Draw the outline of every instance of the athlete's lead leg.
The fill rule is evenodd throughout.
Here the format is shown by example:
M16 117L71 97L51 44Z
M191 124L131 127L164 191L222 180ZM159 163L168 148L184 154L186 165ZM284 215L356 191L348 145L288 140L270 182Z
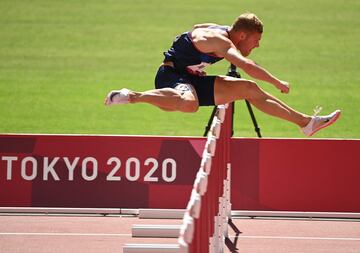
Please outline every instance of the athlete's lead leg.
M311 116L298 112L278 99L261 89L255 82L243 79L231 78L233 77L218 76L215 81L215 103L218 104L228 103L240 99L246 99L260 110L268 114L291 122L301 127L305 135L310 136L319 130L335 122L340 115L340 111L338 110L327 116Z
M303 127L307 125L311 119L310 115L303 114L293 109L281 101L272 96L268 93L263 90L252 81L241 79L220 76L216 78L215 83L215 103L218 104L228 103L233 101L242 99L246 99L252 104L260 110L268 114L279 118L284 119L296 124L301 127Z

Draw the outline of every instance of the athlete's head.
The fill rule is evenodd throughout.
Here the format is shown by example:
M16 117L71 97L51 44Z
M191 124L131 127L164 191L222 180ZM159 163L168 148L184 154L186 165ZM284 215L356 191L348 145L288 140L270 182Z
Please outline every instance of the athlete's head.
M261 36L263 32L263 23L255 14L251 13L244 13L237 18L231 27L230 31L232 35L230 39L231 39L236 48L241 52L243 56L248 56L254 48L259 47L259 43L261 39Z
M232 30L237 31L242 31L255 32L262 33L263 31L263 24L262 22L255 14L251 13L243 13L245 14L241 14L234 22L231 28Z

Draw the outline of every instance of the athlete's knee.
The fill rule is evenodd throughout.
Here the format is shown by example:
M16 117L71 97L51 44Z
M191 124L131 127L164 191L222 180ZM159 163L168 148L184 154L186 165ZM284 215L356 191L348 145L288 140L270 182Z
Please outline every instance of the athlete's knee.
M196 112L198 109L198 103L195 95L192 93L188 91L186 92L182 92L177 90L171 89L172 90L169 89L168 91L174 99L172 105L168 107L162 107L161 109L165 111L171 111L190 112L188 113Z
M184 85L180 85L176 87L180 94L180 101L178 109L179 111L184 112L193 113L198 111L199 105L197 95L194 89L191 85L185 84Z
M256 92L259 88L259 87L255 81L249 80L245 80L247 81L243 84L246 86L246 90L249 92Z
M191 93L185 92L183 93L173 89L172 89L167 90L168 94L168 96L173 98L172 103L167 106L160 106L158 107L164 111L169 111L167 112L174 111L187 112L191 113L197 111L199 106L196 97ZM163 92L165 92L164 89Z
M175 109L166 107L161 107L159 106L160 109L166 112L172 112L177 111Z
M247 80L245 84L246 86L246 93L247 93L245 97L249 100L254 99L259 99L265 96L266 95L264 91L262 89L256 82L251 80Z

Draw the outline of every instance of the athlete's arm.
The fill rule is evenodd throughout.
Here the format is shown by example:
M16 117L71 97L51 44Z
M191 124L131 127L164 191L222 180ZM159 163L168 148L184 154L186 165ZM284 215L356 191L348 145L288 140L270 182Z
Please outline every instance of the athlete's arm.
M258 65L253 61L243 56L239 53L235 47L230 45L230 46L224 55L224 58L229 61L229 62L242 69L250 76L256 79L264 81L273 84L276 88L280 89L283 93L288 93L289 91L289 83L286 82L278 79L265 69L262 67Z
M265 69L257 64L253 61L241 55L236 48L232 42L226 37L222 35L216 35L197 40L193 40L195 43L198 49L205 53L213 53L219 57L223 57L231 63L238 67L242 69L250 76L256 79L264 81L273 84L276 88L280 89L284 93L289 93L289 83L278 79Z

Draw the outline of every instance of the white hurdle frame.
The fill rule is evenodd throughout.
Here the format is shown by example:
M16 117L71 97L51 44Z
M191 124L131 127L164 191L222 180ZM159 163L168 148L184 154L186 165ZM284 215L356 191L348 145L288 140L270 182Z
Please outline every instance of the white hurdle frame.
M212 160L215 155L216 143L219 138L221 129L221 125L224 121L226 112L228 105L222 105L217 108L216 116L214 116L210 130L207 139L203 153L199 171L196 177L190 199L186 211L178 210L174 210L142 209L139 210L139 218L151 217L157 219L167 218L174 219L183 217L183 224L180 226L154 225L133 225L132 230L133 237L174 237L178 234L178 245L173 245L143 244L127 244L123 247L124 253L133 252L139 253L142 252L174 252L189 253L189 246L193 241L195 225L194 219L198 219L200 214L201 202L201 196L205 194L207 190L207 176L211 174ZM226 177L223 181L223 194L218 199L218 213L213 217L214 221L214 235L210 238L209 247L209 252L220 253L224 252L224 242L227 235L227 229L228 213L230 200L229 174L228 176L230 166L227 163L225 175Z

